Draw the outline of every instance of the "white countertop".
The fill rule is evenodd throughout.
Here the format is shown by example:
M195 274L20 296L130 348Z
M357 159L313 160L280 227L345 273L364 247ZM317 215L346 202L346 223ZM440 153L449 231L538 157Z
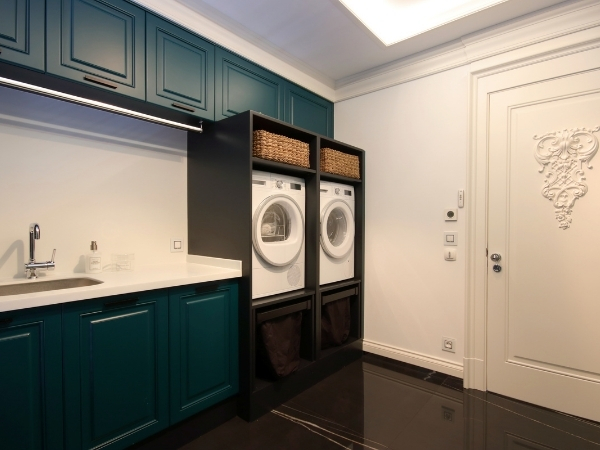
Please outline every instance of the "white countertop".
M20 283L33 283L55 279L76 278L92 278L103 283L91 286L15 295L0 296L0 312L30 308L123 294L201 283L241 277L242 273L240 261L226 260L197 256L188 256L187 262L178 264L158 265L137 268L133 271L105 272L96 274L76 273L69 274L48 272L36 280L1 280L0 285Z

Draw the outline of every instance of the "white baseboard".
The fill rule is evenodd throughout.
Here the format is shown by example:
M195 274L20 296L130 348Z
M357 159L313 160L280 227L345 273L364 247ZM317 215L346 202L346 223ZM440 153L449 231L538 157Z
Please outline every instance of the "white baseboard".
M460 378L463 378L463 366L459 364L418 353L417 353L367 340L363 340L363 351L372 353L392 359L426 368L431 370Z

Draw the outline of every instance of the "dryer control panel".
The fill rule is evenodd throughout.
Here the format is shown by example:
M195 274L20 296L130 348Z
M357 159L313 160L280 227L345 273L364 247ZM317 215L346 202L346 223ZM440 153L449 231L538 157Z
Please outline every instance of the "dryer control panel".
M275 174L259 171L252 171L252 184L253 188L280 191L292 191L288 193L303 193L305 190L305 183L303 179L294 177L284 176L286 175Z
M328 182L321 182L320 192L321 196L328 197L338 197L343 198L348 201L354 201L354 187L346 185L341 185L336 183Z

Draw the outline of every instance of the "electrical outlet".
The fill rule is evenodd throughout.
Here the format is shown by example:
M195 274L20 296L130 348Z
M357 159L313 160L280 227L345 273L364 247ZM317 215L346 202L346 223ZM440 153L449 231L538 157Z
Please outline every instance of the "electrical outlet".
M443 339L442 350L445 351L455 353L456 351L456 341L455 339L443 337Z
M171 238L171 242L170 249L171 252L183 252L184 243L182 238Z
M455 412L453 409L443 406L442 407L442 416L443 420L450 422L454 422L454 416Z

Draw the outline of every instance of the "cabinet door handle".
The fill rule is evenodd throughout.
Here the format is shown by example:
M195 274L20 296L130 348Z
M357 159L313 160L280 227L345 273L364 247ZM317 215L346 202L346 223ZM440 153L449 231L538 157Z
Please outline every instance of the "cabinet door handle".
M202 285L195 288L196 295L197 294L201 294L207 292L215 291L219 289L219 284L217 283L206 283Z
M84 80L92 82L107 87L114 89L118 89L118 85L109 81L96 77L88 75L84 75Z
M104 303L104 307L108 308L122 306L136 303L138 300L137 296L133 298L130 298L113 301L107 302Z
M175 102L173 102L172 105L174 107L191 112L195 112L195 108L190 107L186 105Z
M4 326L8 325L13 322L13 318L2 318L4 319L0 319L0 326Z

